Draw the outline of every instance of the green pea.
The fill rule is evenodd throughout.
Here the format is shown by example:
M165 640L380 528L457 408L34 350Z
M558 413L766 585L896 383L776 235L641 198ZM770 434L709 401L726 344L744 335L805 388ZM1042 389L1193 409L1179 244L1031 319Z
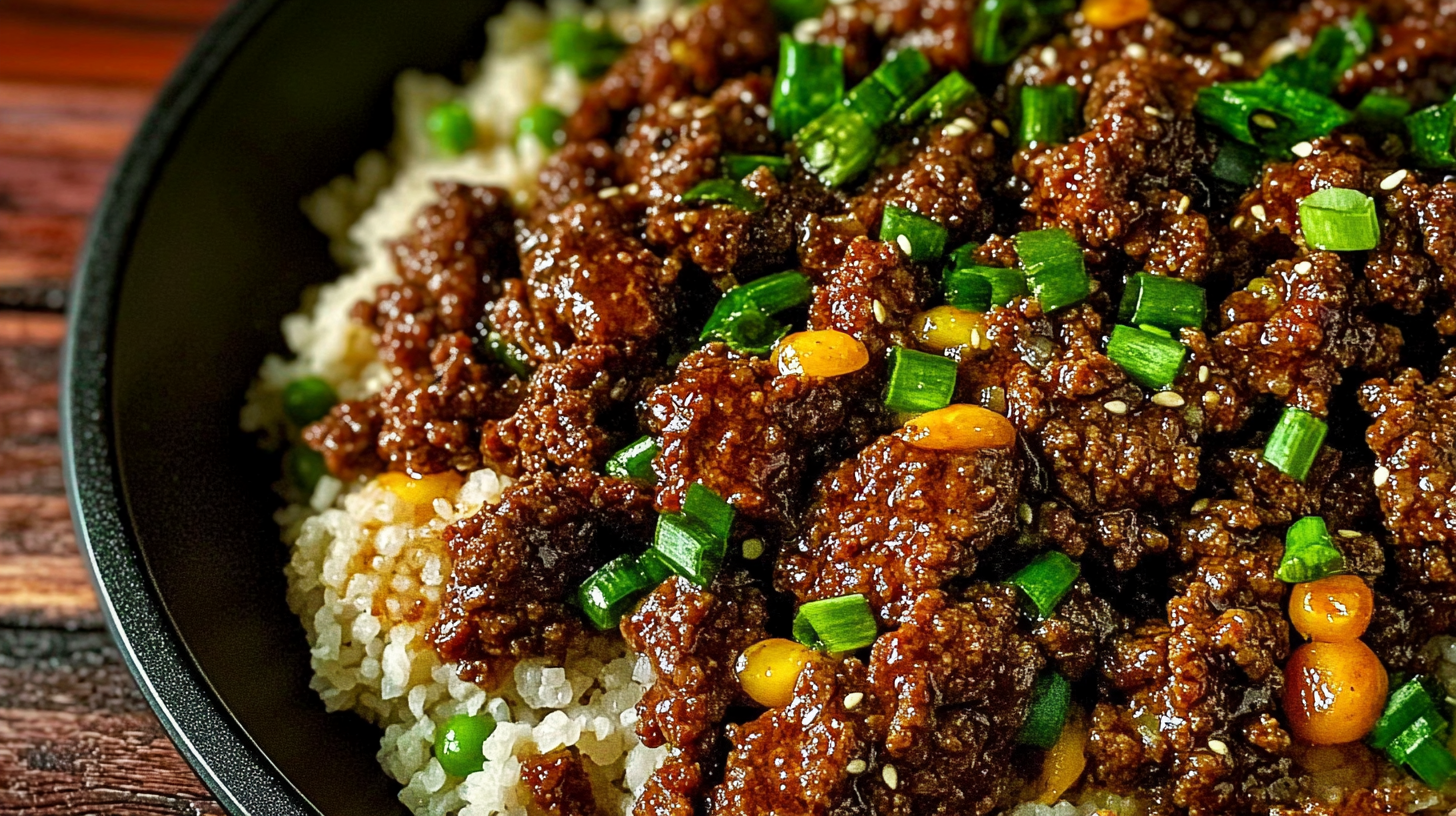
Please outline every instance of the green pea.
M284 390L282 400L285 414L291 422L300 427L308 425L324 417L338 401L335 391L326 381L317 377L306 377L292 382Z
M435 147L443 154L449 156L457 156L474 146L476 137L474 124L468 109L456 100L435 106L429 113L426 122L426 128Z
M484 764L483 745L496 728L496 721L488 715L482 714L475 716L461 714L450 718L438 728L435 743L435 755L446 772L453 776L463 778L481 770Z
M537 139L543 147L552 150L565 144L565 126L568 118L559 109L543 104L538 104L527 110L518 121L518 137L531 136Z
M285 471L290 481L304 493L312 494L322 477L328 474L328 469L323 456L310 448L300 445L289 451L285 458Z

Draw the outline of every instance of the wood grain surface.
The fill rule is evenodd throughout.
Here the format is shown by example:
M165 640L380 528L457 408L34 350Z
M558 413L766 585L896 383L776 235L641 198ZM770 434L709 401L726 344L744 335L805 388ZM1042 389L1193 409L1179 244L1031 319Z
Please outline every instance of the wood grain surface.
M226 4L221 0L0 0L0 814L223 814L175 750L137 690L105 630L77 548L62 483L57 406L59 365L68 280L89 219L112 167L157 90L199 32Z

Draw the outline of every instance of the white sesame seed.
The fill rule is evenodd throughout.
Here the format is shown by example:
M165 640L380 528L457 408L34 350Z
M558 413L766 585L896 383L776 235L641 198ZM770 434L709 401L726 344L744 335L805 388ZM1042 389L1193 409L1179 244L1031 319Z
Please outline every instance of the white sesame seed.
M794 38L802 42L807 41L811 41L821 32L823 25L820 19L809 18L802 21L794 28Z
M900 249L907 255L913 255L913 248L908 236L902 234L896 238L896 242Z
M1149 105L1144 107L1143 112L1156 118L1166 120L1170 120L1173 118L1171 114L1156 107Z
M1250 207L1250 214L1252 215L1258 220L1262 222L1267 220L1267 213L1263 205L1259 204L1256 204Z
M1233 218L1230 225L1234 230L1240 229L1246 222L1246 218L1242 215L1238 215Z
M1358 531L1346 529L1342 529L1336 532L1338 536L1344 539L1358 539L1361 535Z
M1387 483L1391 475L1390 470L1384 466L1380 466L1374 471L1373 478L1374 484L1377 488L1382 487Z
M1055 67L1057 60L1057 52L1052 46L1044 46L1039 53L1039 58L1042 64L1048 68Z
M971 347L977 348L981 348L981 340L982 338L979 329L973 328L970 333L969 338L969 343Z
M616 187L609 187L601 190L598 193L599 198L604 199L610 199L617 196L621 193L621 189Z
M846 771L852 775L857 775L863 773L868 767L866 762L861 759L856 759L849 762L846 767Z
M1203 397L1203 401L1206 407L1210 409L1215 408L1221 401L1221 397L1219 393L1215 391L1209 391L1204 393Z
M1018 515L1022 523L1029 526L1034 520L1034 512L1030 504L1022 503L1018 507Z
M764 554L765 550L764 542L760 539L756 538L750 538L743 541L742 548L743 557L747 560L756 560Z
M801 717L801 726L807 728L812 724L820 710L818 707L812 706L806 707Z
M1128 410L1128 406L1126 402L1119 400L1113 400L1108 402L1104 403L1104 409L1116 415L1124 415Z
M1313 145L1309 142L1303 141L1292 146L1291 151L1297 156L1301 158L1306 158L1313 154Z
M1206 383L1210 380L1211 372L1207 365L1201 365L1198 374L1198 379L1200 383Z
M888 317L887 310L883 303L879 299L874 299L871 304L873 315L877 323L883 324Z
M716 111L712 105L704 105L693 112L694 118L705 118L713 115Z
M668 113L675 118L684 118L690 113L690 104L685 100L679 100L672 103L668 109Z
M891 790L895 790L898 785L898 773L893 765L885 765L882 769L882 777L885 783Z
M1186 214L1191 205L1191 200L1189 196L1185 195L1181 197L1177 206L1177 213L1180 215Z
M991 124L993 131L1004 138L1008 138L1010 135L1010 129L1007 123L1003 120L999 119L994 119Z
M1401 185L1408 176L1408 172L1404 169L1400 169L1384 178L1379 185L1382 190L1388 191L1393 190Z
M962 129L967 132L973 131L976 127L974 122L968 117L963 116L953 120L952 124Z
M846 710L853 710L864 700L864 694L860 692L853 692L844 697L843 705Z
M1125 55L1129 58L1136 60L1143 60L1148 58L1149 54L1148 50L1142 43L1129 43L1124 50Z
M1229 50L1219 53L1219 59L1225 63L1234 66L1240 66L1244 64L1245 58L1242 52L1234 50Z
M1153 396L1152 402L1157 405L1169 408L1177 408L1182 407L1186 404L1186 400L1178 393L1173 391L1164 391Z
M1257 126L1266 129L1275 129L1278 125L1277 121L1270 115L1263 113L1256 113L1251 118L1253 123Z
M635 196L640 193L641 189L640 185L636 183L632 183L623 188L624 193L630 196Z
M1308 261L1301 261L1293 267L1293 271L1297 274L1302 275L1308 274L1312 271L1313 267L1312 263Z
M951 123L943 128L942 133L945 137L956 138L964 135L967 132L954 123Z
M1210 739L1208 742L1208 746L1211 751L1221 756L1227 756L1229 752L1227 745L1221 741L1216 739Z
M1201 513L1207 510L1211 504L1210 499L1198 499L1192 506L1191 510L1195 513Z

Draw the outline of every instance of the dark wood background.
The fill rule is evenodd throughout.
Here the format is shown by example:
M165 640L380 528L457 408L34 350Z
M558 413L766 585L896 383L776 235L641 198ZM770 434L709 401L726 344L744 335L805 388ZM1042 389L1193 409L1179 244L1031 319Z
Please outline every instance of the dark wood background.
M0 0L0 814L219 814L223 812L174 749L137 690L106 633L75 542L62 484L57 407L59 358L69 277L90 216L114 163L156 92L197 34L225 4L224 0Z

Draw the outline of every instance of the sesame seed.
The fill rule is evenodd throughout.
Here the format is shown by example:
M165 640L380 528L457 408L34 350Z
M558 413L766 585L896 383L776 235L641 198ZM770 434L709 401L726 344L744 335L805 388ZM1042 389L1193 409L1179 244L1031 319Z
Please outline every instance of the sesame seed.
M1379 185L1382 190L1388 191L1393 190L1401 185L1408 176L1408 172L1404 169L1400 169L1384 178Z
M887 310L883 303L877 299L872 300L872 312L877 323L883 324L888 317Z
M993 131L1004 138L1010 137L1010 130L1008 125L1004 120L998 119L994 119L991 124Z
M1029 526L1034 520L1034 512L1032 507L1026 503L1021 503L1018 507L1018 515L1022 523Z
M1380 466L1374 471L1373 478L1374 484L1377 488L1382 487L1387 483L1391 475L1390 470L1384 466Z
M1219 59L1227 64L1235 66L1240 66L1244 64L1245 58L1242 52L1232 50L1219 53Z
M1128 410L1128 406L1126 402L1119 400L1113 400L1108 402L1104 403L1104 409L1116 415L1124 415Z
M808 41L812 40L822 31L823 25L819 19L810 18L802 21L795 27L794 32L795 39L802 41Z
M1169 408L1177 408L1182 407L1186 404L1186 400L1178 393L1173 391L1164 391L1153 396L1152 402L1157 405Z
M690 104L685 100L679 100L672 103L668 108L668 112L672 117L679 118L686 117L690 111Z
M742 545L742 553L744 558L751 561L757 559L763 555L765 551L765 546L763 540L756 538L745 539Z
M705 118L713 115L716 111L712 105L706 105L699 108L693 112L694 118Z
M970 333L969 340L970 345L975 348L980 348L981 344L981 335L979 329L973 328Z
M1312 263L1308 261L1301 261L1293 267L1293 271L1297 274L1302 275L1308 274L1312 271L1313 267Z
M900 249L907 255L913 255L913 248L908 236L902 234L896 238L896 242Z
M860 692L853 692L844 697L843 705L846 710L853 710L864 700L864 694Z
M1257 126L1266 129L1273 129L1277 128L1277 121L1270 115L1263 113L1256 113L1251 118L1253 123Z
M1230 225L1234 230L1240 229L1246 222L1244 215L1238 215L1233 218Z
M806 707L801 717L801 726L807 728L813 723L820 710L817 706Z
M1215 739L1210 739L1208 742L1209 749L1216 754L1223 756L1227 756L1229 754L1229 750L1226 744L1219 740Z
M1148 49L1140 43L1129 43L1124 50L1125 55L1129 58L1136 60L1140 60L1147 59L1149 55Z
M630 196L635 196L640 193L641 189L640 185L636 183L632 183L623 188L624 193Z
M1342 529L1336 532L1338 536L1344 539L1358 539L1361 535L1358 531L1346 529Z
M600 199L610 199L617 196L621 193L621 189L616 187L609 187L601 190L597 193Z
M1201 365L1198 374L1198 379L1200 383L1206 383L1209 381L1211 374L1209 367L1206 365Z
M893 765L885 765L882 770L882 777L885 783L891 790L895 790L898 785L898 773Z
M942 133L945 136L953 138L959 137L964 135L967 132L954 123L951 123L943 128Z
M1057 61L1057 53L1055 49L1050 46L1044 46L1039 53L1039 58L1042 64L1049 68L1055 66Z
M1143 112L1156 118L1163 119L1170 119L1172 118L1171 114L1153 106L1149 105L1143 108Z
M1186 214L1191 205L1191 200L1189 196L1185 195L1181 197L1177 206L1177 213L1180 215Z
M1202 400L1207 408L1211 409L1217 406L1221 401L1221 397L1219 393L1214 391L1209 391L1204 393Z
M1291 150L1295 155L1301 158L1306 158L1313 154L1313 145L1309 142L1303 141L1294 145Z
M856 759L849 762L846 767L846 771L852 775L857 775L863 773L868 767L866 762L861 759Z
M963 116L953 120L952 124L968 132L969 132L975 129L975 123L968 117Z
M1263 205L1259 204L1254 204L1250 209L1250 213L1258 220L1262 222L1267 220L1267 213Z
M1211 504L1210 499L1198 499L1192 506L1191 510L1195 513L1201 513L1207 510Z

